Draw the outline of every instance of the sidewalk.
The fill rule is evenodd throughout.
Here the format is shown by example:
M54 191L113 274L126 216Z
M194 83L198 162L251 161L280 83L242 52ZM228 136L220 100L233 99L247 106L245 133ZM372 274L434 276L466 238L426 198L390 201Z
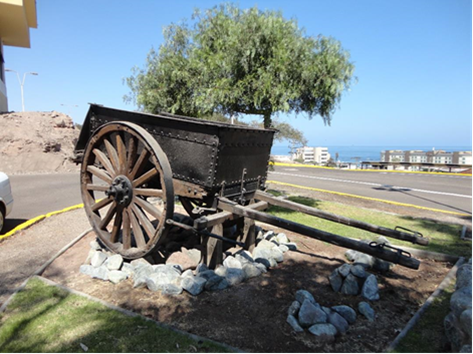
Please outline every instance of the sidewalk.
M83 209L78 209L47 218L25 230L19 232L13 236L7 238L0 242L0 306L14 291L17 287L35 271L56 253L81 233L91 227Z

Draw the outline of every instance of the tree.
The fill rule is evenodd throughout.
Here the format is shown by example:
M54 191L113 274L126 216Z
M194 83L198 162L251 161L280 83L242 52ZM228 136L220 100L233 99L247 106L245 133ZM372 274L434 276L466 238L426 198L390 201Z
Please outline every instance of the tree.
M226 115L255 114L263 116L264 127L271 127L271 116L278 112L306 113L310 119L319 114L326 123L330 124L332 114L339 102L343 91L349 88L352 81L354 66L349 60L349 54L336 39L320 35L316 38L305 35L304 29L299 29L296 20L285 20L280 12L259 10L255 7L244 11L230 4L224 4L202 12L197 10L193 17L194 23L191 27L185 22L168 26L164 31L165 42L157 52L152 49L148 55L145 69L134 68L132 75L125 80L131 90L131 96L126 96L126 100L134 100L142 110L154 113L162 111L198 117L219 113Z

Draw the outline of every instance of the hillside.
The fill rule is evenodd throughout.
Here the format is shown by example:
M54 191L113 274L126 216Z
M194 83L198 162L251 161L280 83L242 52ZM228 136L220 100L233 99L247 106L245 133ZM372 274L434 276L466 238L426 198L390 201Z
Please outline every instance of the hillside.
M73 153L74 145L79 135L79 129L75 128L72 119L63 113L53 111L51 112L12 112L0 114L0 171L9 174L38 173L67 172L78 171L78 167L70 161Z

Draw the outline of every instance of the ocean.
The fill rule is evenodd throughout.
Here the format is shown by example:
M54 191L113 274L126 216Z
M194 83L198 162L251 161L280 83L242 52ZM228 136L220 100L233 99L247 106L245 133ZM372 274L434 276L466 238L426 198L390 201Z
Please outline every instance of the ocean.
M428 146L326 146L332 158L335 160L336 152L339 156L339 161L344 162L369 161L379 161L381 151L386 150L416 150L429 151L435 148L435 150L444 150L448 152L459 151L472 151L472 146L434 146L436 147ZM285 145L273 145L271 152L274 155L289 155L289 147Z

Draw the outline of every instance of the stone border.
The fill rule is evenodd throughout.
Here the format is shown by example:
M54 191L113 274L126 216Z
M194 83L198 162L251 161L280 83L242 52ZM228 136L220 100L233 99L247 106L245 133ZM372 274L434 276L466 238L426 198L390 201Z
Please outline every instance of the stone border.
M465 261L465 257L460 257L454 266L449 272L433 293L429 297L419 310L415 314L409 321L404 328L392 342L388 346L384 351L385 353L393 352L399 344L400 342L416 324L428 308L433 302L435 298L439 296L444 290L448 286L449 286L455 276L457 270Z
M94 229L90 228L84 231L78 236L68 244L65 246L52 257L47 261L26 279L10 296L2 305L0 308L0 314L4 312L6 308L13 298L19 291L23 290L30 278L34 276L40 276L48 266L56 260L60 256L73 246L80 240Z
M103 305L112 310L114 310L131 317L137 317L147 321L153 322L157 327L163 328L188 337L196 341L206 341L213 344L221 346L231 352L246 353L239 349L226 344L218 342L213 340L180 330L172 326L166 324L144 316L138 313L116 306L98 298L92 296L57 283L51 280L38 275L35 275L29 278L33 278L37 279L43 282L48 285L57 287L66 291L72 294L80 296L92 301L97 302Z

